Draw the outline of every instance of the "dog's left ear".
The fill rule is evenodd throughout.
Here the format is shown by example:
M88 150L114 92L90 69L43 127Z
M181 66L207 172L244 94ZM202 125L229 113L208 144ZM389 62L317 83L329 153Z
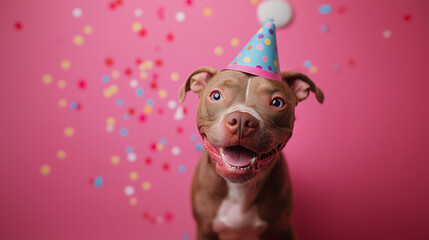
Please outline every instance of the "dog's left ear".
M296 71L289 71L285 72L281 73L282 80L286 82L291 89L295 94L297 99L297 103L304 100L308 97L309 93L310 90L315 93L317 99L319 103L323 103L324 99L324 95L320 88L318 88L310 78L304 74Z
M186 82L180 87L179 92L179 97L180 103L182 103L186 97L186 93L190 90L198 94L205 86L212 77L220 71L212 67L205 66L195 69L188 78Z

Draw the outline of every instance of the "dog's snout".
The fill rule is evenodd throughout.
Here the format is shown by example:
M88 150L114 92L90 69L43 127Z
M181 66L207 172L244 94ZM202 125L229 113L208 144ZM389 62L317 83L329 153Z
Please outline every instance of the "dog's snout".
M225 123L226 127L230 133L234 135L238 135L241 137L245 137L249 135L250 135L257 130L259 126L259 122L255 117L248 113L242 112L235 112L228 114L225 119Z

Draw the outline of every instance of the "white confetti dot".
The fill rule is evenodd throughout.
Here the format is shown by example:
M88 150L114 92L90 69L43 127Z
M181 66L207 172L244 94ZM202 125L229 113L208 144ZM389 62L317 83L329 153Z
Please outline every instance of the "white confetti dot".
M156 222L159 224L162 224L164 221L164 217L163 216L159 216L156 218Z
M134 10L134 15L137 17L142 17L143 13L142 9L138 8Z
M124 189L124 191L125 195L130 196L134 194L135 190L133 186L126 186Z
M259 4L257 10L257 16L260 23L262 24L268 20L272 18L274 22L276 26L276 27L280 28L286 26L291 21L293 13L292 8L288 2L284 0L268 0Z
M179 147L176 146L172 148L172 154L175 156L179 155L181 151Z
M107 133L108 132L112 132L114 130L114 126L112 125L107 125L106 128Z
M386 39L390 38L392 34L393 33L389 30L385 30L383 33L383 37Z
M131 88L136 88L137 87L139 83L138 82L136 79L134 79L130 80L130 84L129 82Z
M176 110L174 117L174 118L176 121L181 120L184 118L184 110L182 106L179 106Z
M168 101L168 107L169 109L173 109L177 106L177 102L175 100L172 100Z
M127 159L129 162L135 162L137 158L137 156L134 152L130 152L129 154L128 152Z
M80 8L74 8L72 12L72 14L75 18L79 18L82 17L83 13L82 9Z
M186 16L184 12L180 11L178 12L177 12L175 16L176 20L176 21L181 22L185 20Z

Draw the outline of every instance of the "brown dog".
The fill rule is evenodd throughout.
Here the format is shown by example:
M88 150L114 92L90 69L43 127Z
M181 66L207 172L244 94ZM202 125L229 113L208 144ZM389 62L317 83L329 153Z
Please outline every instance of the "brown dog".
M322 104L324 97L322 91L304 74L294 71L281 73L282 81L276 81L232 70L219 70L209 67L202 67L195 70L180 89L179 93L180 101L184 100L187 91L191 90L198 94L200 101L197 112L197 125L206 149L202 155L194 176L192 186L192 204L194 217L197 223L197 239L219 239L223 240L242 239L248 240L257 239L295 239L291 219L291 187L286 162L281 150L291 137L295 118L294 109L298 102L307 98L310 90L314 92L318 101Z

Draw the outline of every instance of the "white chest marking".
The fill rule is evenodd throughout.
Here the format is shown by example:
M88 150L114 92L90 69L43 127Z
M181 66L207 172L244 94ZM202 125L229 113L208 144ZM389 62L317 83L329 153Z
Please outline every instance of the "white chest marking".
M244 239L249 240L257 240L259 235L263 233L267 227L267 223L260 218L257 207L256 205L251 205L259 189L257 188L253 188L243 184L236 184L228 183L228 195L222 202L218 210L217 215L213 222L213 230L218 233L220 239L223 240Z

